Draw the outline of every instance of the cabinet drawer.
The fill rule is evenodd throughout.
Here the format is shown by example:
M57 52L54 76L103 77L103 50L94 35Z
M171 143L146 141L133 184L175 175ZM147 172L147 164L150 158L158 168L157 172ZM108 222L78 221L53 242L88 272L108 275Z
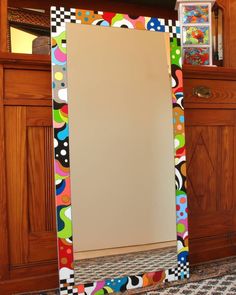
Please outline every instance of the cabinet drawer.
M214 80L194 79L184 79L184 87L185 103L204 103L208 104L212 103L221 104L229 104L236 103L236 85L235 81ZM202 86L205 88L210 90L210 95L205 97L200 97L196 94L194 94L197 88L202 87Z
M27 69L5 69L4 74L4 98L8 100L9 99L51 99L51 75L50 71L42 71Z

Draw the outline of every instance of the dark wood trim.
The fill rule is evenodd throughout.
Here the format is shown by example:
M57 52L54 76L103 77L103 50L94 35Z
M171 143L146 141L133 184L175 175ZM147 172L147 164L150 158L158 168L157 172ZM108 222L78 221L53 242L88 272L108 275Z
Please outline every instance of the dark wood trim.
M235 256L236 238L235 231L234 233L228 234L223 235L209 236L198 238L190 239L189 243L190 251L190 263L195 265L197 263L201 263L207 261L224 258L226 257ZM199 251L199 246L203 250ZM229 246L229 241L231 242ZM191 233L190 231L190 235L191 237Z
M18 1L20 0L9 0L9 6L14 7L24 7L39 8L44 9L48 12L50 6L56 6L58 7L63 6L67 8L71 8L72 7L90 10L111 12L124 13L133 15L152 16L163 18L177 19L177 12L173 9L162 8L162 7L155 5L149 5L134 3L129 3L129 1L121 0L123 1L107 0L80 0L82 1L74 0L65 1L59 0L44 0L38 1L24 0Z
M0 3L0 52L7 52L8 48L8 25L7 16L8 0L1 0Z
M19 265L20 266L11 266L11 280L20 279L18 278L27 277L41 276L45 273L53 275L58 273L58 261L56 260L51 260L49 261L41 261Z
M58 281L58 274L52 273L54 274L43 274L42 276L32 277L23 278L12 280L0 282L0 288L1 294L7 295L11 295L16 293L23 292L38 291L47 289L54 289L58 288L59 284Z
M206 103L202 103L188 102L184 103L185 110L186 109L200 109L198 110L205 109L213 109L211 110L218 109L222 109L222 108L226 110L229 109L236 109L236 100L235 98L235 103L231 103L227 104L224 103L220 104Z
M52 100L51 98L45 99L37 99L39 100L33 99L27 99L21 98L23 99L5 99L3 102L4 106L34 106L47 107L51 107L52 105Z
M1 223L0 230L0 259L1 263L0 272L0 280L9 278L9 263L8 242L8 235L7 226L8 222L7 217L7 207L6 184L6 179L5 156L5 143L4 120L4 116L3 93L3 68L0 64L0 161L1 165L0 174L0 225Z
M199 66L184 66L183 69L183 75L184 79L200 79L219 80L236 81L236 68L213 67Z
M37 68L38 70L38 66L43 66L43 69L51 70L51 57L47 55L35 55L27 54L7 53L0 53L0 63L4 63L4 67L7 67L8 64L11 64L11 68L15 68L19 67L22 68L22 65L32 66L33 68ZM13 64L15 66L13 67L12 66Z

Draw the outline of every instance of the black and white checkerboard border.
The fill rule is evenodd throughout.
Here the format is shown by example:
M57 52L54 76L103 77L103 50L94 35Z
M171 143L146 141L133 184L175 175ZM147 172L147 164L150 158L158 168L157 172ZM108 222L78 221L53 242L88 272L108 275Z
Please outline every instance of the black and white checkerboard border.
M178 266L176 268L170 269L168 271L168 276L165 282L169 282L178 280L183 279L188 279L190 277L189 268L189 262L184 263L178 262Z
M74 8L67 10L63 7L58 8L54 7L52 7L51 10L51 27L52 33L56 33L57 31L57 27L64 27L66 23L81 23L81 21L77 19L76 18L76 9Z
M74 286L74 274L71 274L69 278L67 279L61 279L60 282L60 295L66 295L70 294L77 295L78 293L77 287L76 289Z
M52 33L56 33L57 31L57 27L65 27L66 22L67 23L81 23L81 20L77 19L76 18L76 9L74 8L67 10L63 7L57 8L52 6L51 11L51 27ZM161 25L165 27L165 32L169 33L171 39L175 38L180 39L181 37L180 31L176 28L180 26L179 25L178 21L176 21L160 19ZM98 14L102 15L104 13L97 11L96 14Z

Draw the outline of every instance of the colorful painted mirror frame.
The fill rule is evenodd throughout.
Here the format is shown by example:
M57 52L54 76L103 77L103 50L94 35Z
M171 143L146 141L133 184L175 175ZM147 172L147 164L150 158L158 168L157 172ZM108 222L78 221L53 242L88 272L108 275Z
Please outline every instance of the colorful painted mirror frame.
M51 50L52 64L53 121L54 131L55 169L55 176L57 220L58 253L60 285L60 294L101 294L126 291L126 290L150 286L155 284L187 278L189 277L188 246L188 221L187 206L186 183L186 167L184 121L183 94L183 85L181 65L181 53L180 28L178 22L175 23L171 20L167 20L148 17L135 17L123 14L88 11L73 8L70 9L51 7L51 26L52 46ZM176 267L172 269L162 270L150 273L136 274L127 277L117 278L86 284L75 285L74 275L73 260L72 226L71 213L70 176L69 146L68 106L67 83L66 23L71 23L118 27L124 27L130 29L146 30L169 33L171 49L172 92L174 130L176 194L177 238L177 256Z

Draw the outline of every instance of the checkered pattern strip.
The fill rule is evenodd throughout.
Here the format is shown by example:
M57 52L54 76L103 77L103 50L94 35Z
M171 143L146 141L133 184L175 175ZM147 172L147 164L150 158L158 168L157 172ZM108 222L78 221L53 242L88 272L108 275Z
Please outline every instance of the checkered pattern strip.
M176 280L186 279L190 277L189 270L189 262L184 263L178 262L178 266L176 268L170 269L168 271L169 280L168 278L164 281L167 282L168 282Z
M173 42L173 39L176 38L178 42L179 47L180 46L181 34L179 23L178 21L173 22L172 20L164 20L165 32L169 33L170 35L170 41Z
M58 8L54 7L52 7L51 10L51 28L53 33L56 33L57 29L57 27L64 27L65 25L65 23L81 23L81 20L76 19L76 9L74 8L67 10L63 7Z
M60 280L60 295L65 295L72 294L77 295L78 293L78 292L77 288L74 288L74 275L72 274L71 273L70 278L66 279Z
M81 23L81 20L76 19L76 9L74 8L67 10L63 7L57 8L52 6L51 11L51 22L52 32L56 34L57 28L58 27L64 27L66 22L67 23ZM161 25L163 25L166 33L167 31L170 35L171 42L176 37L179 41L181 37L181 34L180 30L179 23L178 21L174 22L172 20L168 20L160 19ZM101 14L101 12L96 12L97 14Z

